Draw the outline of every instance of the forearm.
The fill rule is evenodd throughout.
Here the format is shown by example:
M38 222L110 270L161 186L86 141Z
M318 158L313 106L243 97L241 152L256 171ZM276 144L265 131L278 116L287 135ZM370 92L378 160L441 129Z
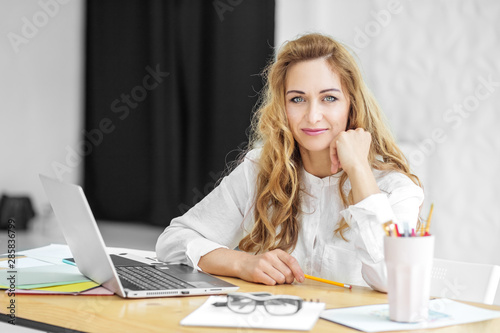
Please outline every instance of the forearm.
M387 274L385 261L383 260L375 264L371 264L363 263L362 266L362 274L363 278L368 285L374 290L386 293L387 291Z
M192 230L172 227L168 227L159 237L155 246L156 250L157 257L160 261L171 262L180 262L186 264L191 265L186 255L186 251L187 243L193 239L195 239L196 235Z
M348 175L351 184L353 199L353 204L356 204L361 201L374 194L380 193L380 190L378 186L372 171L368 163L368 162L361 165L357 165L346 171Z
M385 175L385 180L380 180L380 194L373 194L354 205L351 205L340 213L354 232L353 240L357 254L363 265L362 274L365 281L374 289L381 291L386 291L386 277L383 248L383 241L384 233L381 224L387 220L400 221L416 221L419 213L419 207L423 200L423 190L414 184L407 176L395 172Z
M198 265L203 271L211 274L215 274L224 276L237 277L241 277L240 274L241 270L240 265L246 256L249 256L250 254L240 251L223 248L218 248L206 254L199 259Z

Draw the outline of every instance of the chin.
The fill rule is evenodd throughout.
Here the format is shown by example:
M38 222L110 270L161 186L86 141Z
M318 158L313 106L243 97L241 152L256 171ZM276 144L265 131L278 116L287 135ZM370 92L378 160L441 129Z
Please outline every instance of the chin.
M321 152L327 150L328 152L330 148L330 144L309 144L305 143L307 144L300 144L300 145L302 148L303 149L310 152Z

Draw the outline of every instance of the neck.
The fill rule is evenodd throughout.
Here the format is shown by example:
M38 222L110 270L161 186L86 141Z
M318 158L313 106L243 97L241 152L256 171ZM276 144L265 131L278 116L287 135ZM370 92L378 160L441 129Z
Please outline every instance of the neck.
M332 175L331 170L331 161L330 156L329 149L323 151L315 152L307 151L300 148L301 157L304 168L307 172L319 178L324 178Z

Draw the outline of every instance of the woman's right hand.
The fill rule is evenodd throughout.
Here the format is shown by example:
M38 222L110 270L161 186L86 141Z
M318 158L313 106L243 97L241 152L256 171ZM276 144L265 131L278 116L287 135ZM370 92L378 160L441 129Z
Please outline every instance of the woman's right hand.
M305 278L302 270L297 260L285 251L278 249L261 254L256 255L247 253L242 251L232 250L225 248L218 248L208 253L200 258L198 265L203 271L211 274L235 277L251 282L260 283L268 285L291 283L295 280L299 282L303 282Z
M242 259L237 263L238 277L244 280L252 282L261 283L268 285L285 284L292 284L296 279L299 283L304 281L304 274L296 259L285 251L279 249L275 249L266 253L255 255L242 252Z

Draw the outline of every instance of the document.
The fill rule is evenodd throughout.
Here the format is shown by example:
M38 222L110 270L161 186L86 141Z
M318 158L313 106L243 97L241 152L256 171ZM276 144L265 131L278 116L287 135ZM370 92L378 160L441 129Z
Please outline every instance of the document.
M182 320L179 324L187 326L231 327L242 328L257 328L270 329L293 330L311 330L317 321L321 312L325 307L325 303L304 302L301 310L293 315L279 316L269 314L262 306L257 306L254 312L247 314L242 314L236 313L225 307L214 307L213 302L226 302L226 296L210 296L206 302L196 310Z
M29 289L83 282L91 281L78 271L77 267L64 264L43 266L20 268L15 270L15 282L16 288L23 289ZM10 279L13 275L12 270L0 270L0 288L8 289L11 284Z
M67 291L63 291L51 290L43 288L39 289L30 289L26 290L22 289L18 289L14 292L17 294L41 295L77 295L106 296L110 296L115 294L108 290L103 287L97 287L86 290L78 292ZM5 291L8 292L8 290Z
M24 268L42 266L47 266L51 265L51 263L37 259L33 258L23 257L17 257L15 260L15 268ZM10 260L6 260L0 259L0 269L9 269L11 264Z
M442 327L486 320L500 317L500 312L476 307L447 299L434 299L429 302L429 318L427 321L418 323L402 323L389 320L389 308L388 304L383 304L334 309L324 310L320 317L327 320L362 331L367 332L396 331L423 329Z
M67 245L59 244L50 244L50 245L33 249L22 251L20 251L16 254L20 255L24 255L28 257L48 257L52 258L61 259L67 257L72 257L71 251Z

